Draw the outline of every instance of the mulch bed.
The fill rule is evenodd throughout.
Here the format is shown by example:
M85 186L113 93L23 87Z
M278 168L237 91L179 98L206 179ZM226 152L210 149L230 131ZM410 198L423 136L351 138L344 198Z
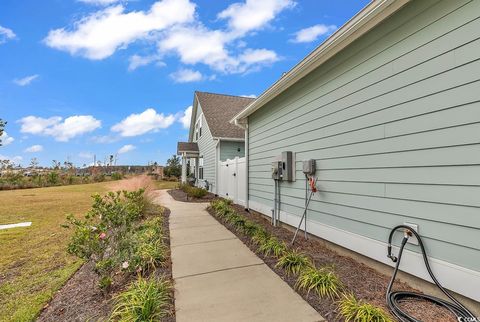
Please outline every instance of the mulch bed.
M172 189L174 190L169 190L167 191L172 197L174 199L177 201L183 202L202 203L207 203L211 201L220 198L215 196L215 195L211 193L207 193L203 198L192 198L188 196L185 192L179 189Z
M128 284L135 279L135 276L125 276L120 274L114 279L113 288L107 293L102 292L98 286L99 276L93 271L93 264L90 260L82 266L55 295L53 299L44 308L36 322L79 321L103 321L107 320L111 312L113 304L112 298L117 294L125 289ZM170 256L166 266L158 268L154 274L157 276L163 275L168 276L173 282L171 261ZM167 238L166 243L170 248L169 216L171 211L165 207L163 226ZM172 287L171 302L172 311L169 316L162 319L162 322L175 322L174 296Z
M382 308L388 312L385 302L386 289L391 277L385 275L366 265L346 256L341 255L327 246L318 239L311 238L305 240L302 233L297 236L294 247L310 256L317 266L332 266L344 285L346 289L354 293L356 297ZM309 294L303 290L295 290L296 276L287 276L283 270L275 267L277 260L274 256L265 256L257 250L257 246L252 243L250 237L236 231L234 227L218 219L212 209L208 208L209 213L234 234L248 247L261 258L276 273L285 281L328 321L344 321L337 311L338 307L333 300L319 298L313 291ZM456 321L446 309L426 303L407 303L404 307L409 313L423 321ZM233 205L237 212L250 220L262 225L265 229L280 240L285 241L289 246L293 236L293 232L283 227L272 227L269 219L254 211L246 212L243 206ZM395 289L417 291L404 283L396 281L394 285Z

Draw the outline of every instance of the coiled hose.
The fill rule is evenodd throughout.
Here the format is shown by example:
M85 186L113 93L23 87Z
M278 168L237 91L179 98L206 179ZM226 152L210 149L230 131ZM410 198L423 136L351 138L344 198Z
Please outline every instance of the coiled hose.
M458 321L476 321L476 320L472 313L449 293L439 282L436 278L431 269L422 240L416 231L412 230L411 227L404 225L399 225L392 229L389 236L388 243L388 256L396 265L391 279L387 289L386 300L388 306L393 315L401 322L422 322L403 311L400 307L401 301L412 300L423 300L438 305L447 309L456 317ZM436 285L452 302L449 302L436 297L412 292L400 291L392 292L392 288L397 274L404 249L409 237L413 235L417 238L422 254L425 265L430 276ZM405 232L405 236L402 241L398 254L398 258L392 254L392 239L395 233L395 232L400 229Z

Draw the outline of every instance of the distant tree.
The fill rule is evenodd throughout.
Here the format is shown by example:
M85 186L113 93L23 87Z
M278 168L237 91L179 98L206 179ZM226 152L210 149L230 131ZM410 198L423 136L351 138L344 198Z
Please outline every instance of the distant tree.
M2 146L1 136L3 135L5 124L6 126L6 122L1 119L0 120L0 146Z
M180 159L177 155L172 155L172 157L167 160L167 164L164 170L164 174L169 177L175 177L179 178L181 175L182 167L180 163Z
M52 167L55 171L56 170L60 169L61 163L61 162L56 160L52 160Z
M32 158L30 162L30 166L32 169L36 169L37 168L39 164L38 159L34 157L35 158Z

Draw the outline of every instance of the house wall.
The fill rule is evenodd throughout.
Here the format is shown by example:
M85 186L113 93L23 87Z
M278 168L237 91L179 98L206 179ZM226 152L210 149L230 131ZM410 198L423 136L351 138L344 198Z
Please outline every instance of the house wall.
M281 182L282 220L296 226L303 209L305 183L301 169L301 160L316 158L319 192L313 197L309 212L309 228L317 235L388 264L385 245L391 227L406 222L417 224L440 280L453 290L480 301L480 145L480 1L421 0L411 2L391 17L249 117L249 206L269 216L273 198L273 181L270 177L270 162L282 151L289 150L296 153L296 182ZM410 245L402 269L417 276L426 277L417 246Z
M215 167L217 166L216 157L216 149L215 142L212 137L211 132L204 116L202 110L200 103L198 103L196 116L194 121L192 124L193 127L198 118L202 116L202 136L197 140L193 136L193 142L197 142L199 149L199 156L202 157L203 155L203 174L204 172L203 180L200 180L199 185L204 186L206 180L208 180L210 188L210 191L215 191ZM194 162L192 159L191 166ZM192 173L193 171L193 167L191 167Z
M239 157L244 157L245 155L245 143L243 142L225 141L221 141L220 144L220 161L225 161L228 159L233 159L238 156ZM237 150L240 149L240 151Z

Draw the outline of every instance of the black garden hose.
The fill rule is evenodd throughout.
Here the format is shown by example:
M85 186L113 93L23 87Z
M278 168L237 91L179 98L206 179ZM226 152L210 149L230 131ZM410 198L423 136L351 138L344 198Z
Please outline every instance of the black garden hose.
M439 282L436 278L431 269L421 237L411 227L404 225L399 225L392 229L389 236L388 243L388 256L396 265L391 279L387 289L386 300L388 306L393 315L401 322L422 322L403 311L400 307L401 301L414 300L423 300L445 308L451 312L456 317L458 321L476 321L476 320L472 313L449 293ZM430 276L436 285L452 302L449 302L436 297L412 292L400 291L392 292L392 288L397 274L404 249L409 237L413 235L417 238L422 254L425 265ZM392 239L395 232L401 228L405 234L400 247L398 255L398 258L392 255Z

